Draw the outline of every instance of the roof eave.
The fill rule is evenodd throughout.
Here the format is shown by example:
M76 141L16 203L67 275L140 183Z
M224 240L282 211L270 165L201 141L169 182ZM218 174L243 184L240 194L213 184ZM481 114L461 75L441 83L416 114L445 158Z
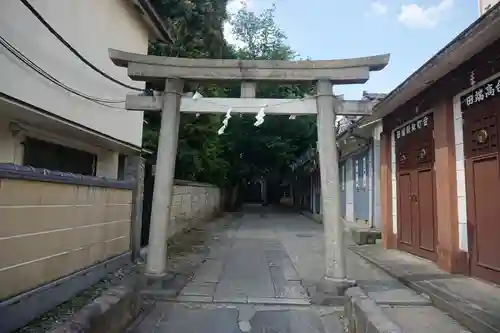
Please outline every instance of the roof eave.
M399 107L423 91L445 75L455 69L476 54L494 42L498 37L498 31L500 31L500 3L492 8L481 17L473 23L417 70L412 74L374 107L372 116L369 116L370 120L379 119L393 112Z
M127 0L133 5L138 6L140 10L140 15L143 20L156 39L165 42L172 43L173 40L166 26L161 18L154 8L149 0Z

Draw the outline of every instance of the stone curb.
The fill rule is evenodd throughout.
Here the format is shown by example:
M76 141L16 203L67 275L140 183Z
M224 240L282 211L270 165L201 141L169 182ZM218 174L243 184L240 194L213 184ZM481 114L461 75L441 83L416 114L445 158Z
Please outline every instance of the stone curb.
M118 333L123 331L139 314L141 308L139 295L135 289L131 286L120 285L107 290L104 294L85 306L67 321L50 331L50 333Z
M401 270L396 271L384 264L366 255L355 250L357 246L351 247L353 253L359 256L380 269L403 284L416 292L422 296L426 296L434 307L440 310L448 315L470 331L475 332L493 333L500 332L500 329L491 324L489 315L483 316L488 312L484 312L480 316L474 315L477 309L477 305L470 303L441 290L438 288L433 288L431 283L424 281L412 281L407 278L408 272Z
M349 333L356 333L360 332L367 333L402 333L403 330L385 315L380 307L364 293L362 289L358 287L353 287L346 290L345 311L344 317L345 316L347 331Z

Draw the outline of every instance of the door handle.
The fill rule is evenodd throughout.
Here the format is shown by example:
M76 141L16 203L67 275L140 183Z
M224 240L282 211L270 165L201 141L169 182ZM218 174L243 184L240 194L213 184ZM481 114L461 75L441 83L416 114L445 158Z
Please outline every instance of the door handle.
M418 201L417 196L416 194L410 194L409 197L410 200L414 202L417 202Z

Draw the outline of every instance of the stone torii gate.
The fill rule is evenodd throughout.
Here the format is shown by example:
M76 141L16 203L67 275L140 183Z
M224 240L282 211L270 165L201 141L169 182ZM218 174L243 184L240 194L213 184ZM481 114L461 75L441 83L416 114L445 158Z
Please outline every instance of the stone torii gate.
M365 83L369 78L370 72L382 70L388 64L389 54L341 60L295 61L200 59L176 58L142 55L115 50L109 50L110 56L115 65L128 68L128 75L133 80L150 82L156 87L163 89L163 94L158 96L129 95L126 99L126 109L131 110L158 111L162 112L156 168L146 272L149 277L160 277L165 274L167 258L167 232L171 213L172 191L177 147L180 112L203 113L226 113L230 107L234 113L257 113L261 108L266 107L266 114L289 115L317 114L318 140L325 247L325 282L329 292L342 292L348 284L346 274L343 240L343 224L340 218L339 201L339 180L335 125L335 115L366 115L371 114L371 101L346 101L336 99L333 93L333 85ZM255 98L256 83L264 81L282 83L316 82L317 95L313 98L292 100ZM241 98L208 98L194 99L183 95L183 84L186 80L195 82L206 81L241 81Z

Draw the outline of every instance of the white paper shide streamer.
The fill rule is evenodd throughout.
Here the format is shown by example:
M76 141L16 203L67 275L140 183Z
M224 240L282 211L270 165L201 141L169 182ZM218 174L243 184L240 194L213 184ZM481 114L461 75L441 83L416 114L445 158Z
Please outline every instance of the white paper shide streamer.
M203 95L200 93L196 91L193 95L192 98L193 100L197 100L203 98Z
M260 109L255 118L256 119L256 123L255 121L254 126L260 126L264 121L265 114L265 110L267 106L265 106Z
M228 122L231 117L231 114L232 110L230 107L226 113L225 117L223 121L223 125L221 127L218 131L218 135L222 135L223 134L225 130L228 125Z

